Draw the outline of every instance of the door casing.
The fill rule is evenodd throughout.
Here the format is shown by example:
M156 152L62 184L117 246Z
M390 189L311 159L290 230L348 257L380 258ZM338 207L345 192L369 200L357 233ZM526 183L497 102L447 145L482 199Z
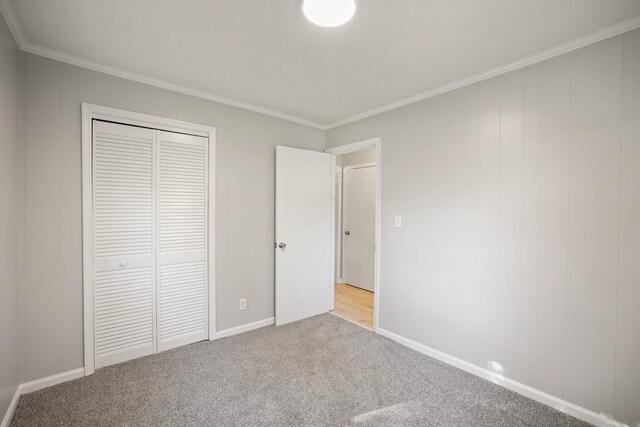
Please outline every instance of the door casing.
M374 332L378 332L379 322L380 280L380 254L381 246L380 242L381 230L381 202L382 198L381 193L382 159L382 155L381 146L382 142L380 137L376 137L369 139L330 148L325 150L326 153L332 154L332 166L334 171L336 166L336 156L375 147L376 151L376 196L375 243L375 263L374 286ZM333 243L332 247L335 252L336 228L338 225L335 220L335 215L332 215L333 232L332 237ZM334 287L332 283L331 288L331 309L333 309L334 293ZM333 212L335 212L335 197L332 198ZM334 277L336 277L335 266L334 261ZM334 254L333 259L335 259L335 253Z
M215 318L215 151L216 131L214 127L175 120L87 103L82 103L82 144L81 149L82 171L82 228L83 240L82 244L83 272L83 300L84 376L92 374L95 370L94 326L93 239L93 208L92 145L93 141L92 124L94 119L179 133L184 133L209 138L208 159L209 164L208 183L208 231L207 235L208 249L208 340L214 340L216 335Z

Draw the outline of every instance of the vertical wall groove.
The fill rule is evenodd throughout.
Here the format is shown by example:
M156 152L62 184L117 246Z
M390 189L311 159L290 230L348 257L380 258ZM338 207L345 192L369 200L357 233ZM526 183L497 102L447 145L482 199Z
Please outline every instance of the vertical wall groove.
M59 117L59 131L57 144L58 146L58 154L57 159L58 175L61 176L63 168L62 165L63 124L62 110L63 102L62 92L63 82L63 74L61 71L59 82L59 100L58 108L61 113ZM63 240L62 235L62 220L57 223L58 229L58 234L60 237L58 241L58 262L59 266L58 273L58 303L61 308L64 306L63 301L62 270L62 259L63 249L62 244ZM62 218L62 185L58 185L58 216ZM59 353L59 364L58 369L61 373L63 370L63 350L64 346L60 344ZM62 308L59 312L58 324L58 328L61 332L63 329L63 321ZM62 68L62 63L59 67Z
M540 268L542 233L541 206L542 208L542 183L543 181L541 177L542 169L543 150L542 137L542 127L541 112L540 110L539 125L539 145L540 143L538 161L537 159L539 175L538 194L539 205L538 228L538 238L536 268L536 293L535 338L534 343L537 342L539 321L538 322L538 317L540 302ZM538 376L538 358L534 356L533 377L532 383L535 383L535 381ZM542 66L539 67L540 95L540 102L539 107L541 111L542 93ZM538 347L534 347L535 350Z
M624 83L625 43L626 35L621 35L622 41L620 64L620 131L621 129L620 138L619 169L618 184L620 189L622 189L622 179L623 173L622 166L623 146L624 112ZM618 206L617 255L616 286L615 312L618 313L619 309L620 279L621 238L622 216L622 194L620 194ZM614 343L613 356L614 365L613 388L613 417L617 416L616 409L616 401L617 389L616 385L617 375L617 352L618 330L618 317L616 314L614 334Z
M569 154L568 172L567 217L567 222L568 226L566 232L566 253L565 292L564 325L563 323L564 333L563 347L562 372L562 393L561 397L566 398L566 379L567 327L568 294L569 280L570 251L571 211L571 181L572 141L573 135L571 126L569 126L569 136L568 140ZM573 80L571 77L569 88L569 117L572 117L573 111ZM569 62L569 75L573 77L573 53L568 54Z
M26 68L26 55L21 52L19 57L20 67L19 73L20 85L19 137L19 205L19 294L20 334L20 351L19 355L20 359L20 383L24 382L26 377L26 270L26 175L27 171L26 160Z

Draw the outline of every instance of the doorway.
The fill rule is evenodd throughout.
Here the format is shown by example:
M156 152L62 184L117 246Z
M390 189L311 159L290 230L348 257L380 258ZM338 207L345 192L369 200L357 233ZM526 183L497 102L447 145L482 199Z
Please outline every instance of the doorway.
M335 181L334 254L333 314L371 330L375 330L377 315L375 308L377 304L377 256L379 189L379 138L328 150L334 157L334 167Z
M379 291L378 281L379 255L380 170L381 166L380 149L380 138L370 140L318 152L281 146L276 147L275 158L275 325L281 325L339 309L342 299L336 304L335 297L345 296L351 299L347 304L351 310L357 304L355 294L365 293L374 302L363 303L368 310L368 328L377 331ZM336 157L344 154L354 153L352 157L363 155L366 149L374 149L365 154L375 154L373 161L354 161L350 164L351 178L359 182L375 176L375 187L369 195L375 210L369 220L368 230L373 229L373 236L369 232L368 255L365 259L369 260L368 274L359 274L356 267L345 266L345 272L363 288L344 283L338 283L342 272L337 269L336 259L342 260L343 243L342 195L337 197L336 186L342 179L345 169L342 164L336 169ZM356 211L348 216L357 218L349 234L358 229L360 214ZM352 292L341 292L342 288ZM338 205L341 212L337 216ZM367 286L373 290L363 289Z

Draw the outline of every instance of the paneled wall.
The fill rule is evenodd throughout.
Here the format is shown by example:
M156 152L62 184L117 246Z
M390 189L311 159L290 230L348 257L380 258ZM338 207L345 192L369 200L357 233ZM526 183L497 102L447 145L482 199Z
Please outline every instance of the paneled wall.
M4 19L0 13L0 422L1 422L19 384L19 276L18 259L19 240L18 229L19 219L18 166L20 161L19 154L19 125L20 79L19 75L20 55L14 40Z
M217 130L216 153L216 245L217 329L222 330L274 316L274 145L285 145L314 150L324 149L324 132L286 121L110 76L26 53L25 166L25 276L24 284L23 381L34 380L83 366L82 345L81 168L81 101L164 117L215 126ZM238 311L238 298L247 298L247 310Z
M380 136L382 140L382 220L380 327L487 369L491 361L501 364L507 377L589 409L607 414L633 426L640 422L640 198L640 29L535 65L328 131L327 146L332 147ZM394 214L403 214L403 228L392 228Z

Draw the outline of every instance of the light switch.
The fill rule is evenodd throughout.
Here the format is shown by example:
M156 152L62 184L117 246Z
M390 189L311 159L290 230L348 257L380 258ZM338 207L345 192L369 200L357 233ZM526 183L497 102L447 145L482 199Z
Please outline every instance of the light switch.
M401 228L402 226L402 219L401 215L395 215L394 218L394 227L397 228Z

